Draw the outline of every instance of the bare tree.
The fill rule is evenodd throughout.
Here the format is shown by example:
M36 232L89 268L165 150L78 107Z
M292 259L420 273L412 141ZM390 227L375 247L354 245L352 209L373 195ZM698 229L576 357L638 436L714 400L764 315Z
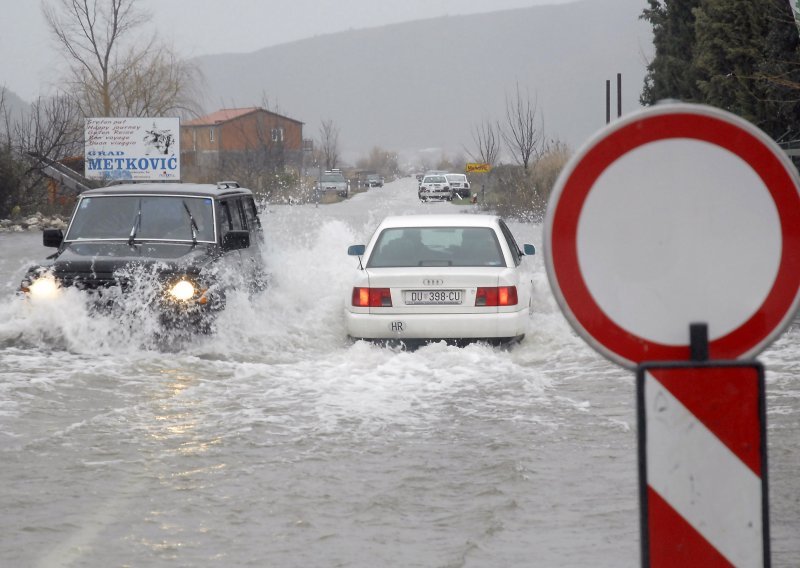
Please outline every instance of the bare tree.
M467 152L471 159L478 162L492 165L496 164L500 149L500 134L499 126L488 121L486 121L472 128L472 136L474 144L477 149L475 155L467 150Z
M64 94L49 98L40 98L32 104L30 113L27 119L16 122L14 128L14 137L20 153L33 158L32 170L40 171L44 161L57 161L83 151L83 122L78 110L71 98Z
M505 128L498 126L504 140L515 161L527 171L530 165L543 150L543 122L541 118L537 119L538 111L536 99L532 100L528 92L524 98L517 82L515 95L512 97L506 96L506 119Z
M149 20L149 16L136 9L137 0L54 0L43 5L43 11L50 30L67 55L73 94L84 116L155 116L182 110L196 110L193 100L195 86L200 78L199 71L193 66L177 58L172 50L158 42L154 36L148 40L137 44L135 32Z
M82 146L83 133L77 110L70 98L62 94L51 98L41 98L31 105L29 111L14 117L4 103L3 96L0 92L0 112L3 122L2 126L3 136L0 145L0 216L12 211L30 212L41 209L49 204L44 172L49 167L62 167L58 162L64 158L75 154Z
M19 197L21 193L22 167L14 153L12 133L13 128L11 114L6 101L6 89L0 86L0 113L3 119L0 143L0 218L5 218L10 215L18 214L21 209L19 205Z
M389 151L377 146L373 146L366 158L362 158L357 161L356 165L359 169L377 172L387 176L396 176L399 172L399 158L396 152Z
M320 126L320 131L319 150L321 154L320 159L324 164L326 170L336 168L339 158L339 145L338 141L339 133L339 129L332 120L323 120Z
M154 48L137 58L133 58L133 52L127 59L131 64L125 72L119 74L114 87L113 98L117 103L117 114L121 116L162 116L177 112L189 115L198 115L200 110L197 102L202 98L198 88L202 79L198 67L181 59L170 49L164 46Z

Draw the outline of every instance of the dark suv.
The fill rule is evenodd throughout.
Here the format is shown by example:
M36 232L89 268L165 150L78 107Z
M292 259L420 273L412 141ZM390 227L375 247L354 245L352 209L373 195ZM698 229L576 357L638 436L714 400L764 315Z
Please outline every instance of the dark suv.
M147 183L119 185L86 191L81 194L65 234L59 229L44 229L43 246L58 248L46 261L29 269L19 289L30 298L58 294L68 287L84 290L91 296L93 307L110 308L133 301L139 306L156 307L162 323L206 327L212 314L224 306L226 292L233 288L248 287L256 290L265 284L261 247L263 240L262 230L252 192L231 181L218 184Z

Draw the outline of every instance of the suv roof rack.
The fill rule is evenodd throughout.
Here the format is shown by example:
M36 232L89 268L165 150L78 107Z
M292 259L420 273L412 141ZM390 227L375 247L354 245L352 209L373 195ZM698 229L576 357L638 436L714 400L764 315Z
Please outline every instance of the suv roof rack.
M221 181L217 182L217 188L220 189L241 188L238 182L234 181Z

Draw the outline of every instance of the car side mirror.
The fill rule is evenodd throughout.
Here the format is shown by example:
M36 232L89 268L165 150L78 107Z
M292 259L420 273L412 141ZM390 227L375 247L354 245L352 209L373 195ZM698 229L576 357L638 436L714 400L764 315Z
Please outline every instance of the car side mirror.
M237 230L233 231L230 231L223 236L222 249L225 251L235 250L249 248L250 244L250 236L248 231L244 230Z
M363 256L365 252L365 245L353 245L348 247L348 256Z
M56 248L60 247L63 241L64 237L63 233L61 229L48 228L43 230L43 246L48 247L52 247Z
M524 255L529 256L535 255L536 250L535 249L534 245L530 244L525 244L524 243L523 248Z

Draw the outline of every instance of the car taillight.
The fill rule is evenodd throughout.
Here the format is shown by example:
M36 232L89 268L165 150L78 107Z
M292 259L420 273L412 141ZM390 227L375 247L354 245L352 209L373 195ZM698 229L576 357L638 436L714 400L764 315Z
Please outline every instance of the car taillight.
M482 287L477 289L475 306L507 306L516 305L518 302L517 290L515 286L504 286L502 287Z
M389 288L376 288L354 287L352 294L352 305L358 307L392 307L391 293Z

